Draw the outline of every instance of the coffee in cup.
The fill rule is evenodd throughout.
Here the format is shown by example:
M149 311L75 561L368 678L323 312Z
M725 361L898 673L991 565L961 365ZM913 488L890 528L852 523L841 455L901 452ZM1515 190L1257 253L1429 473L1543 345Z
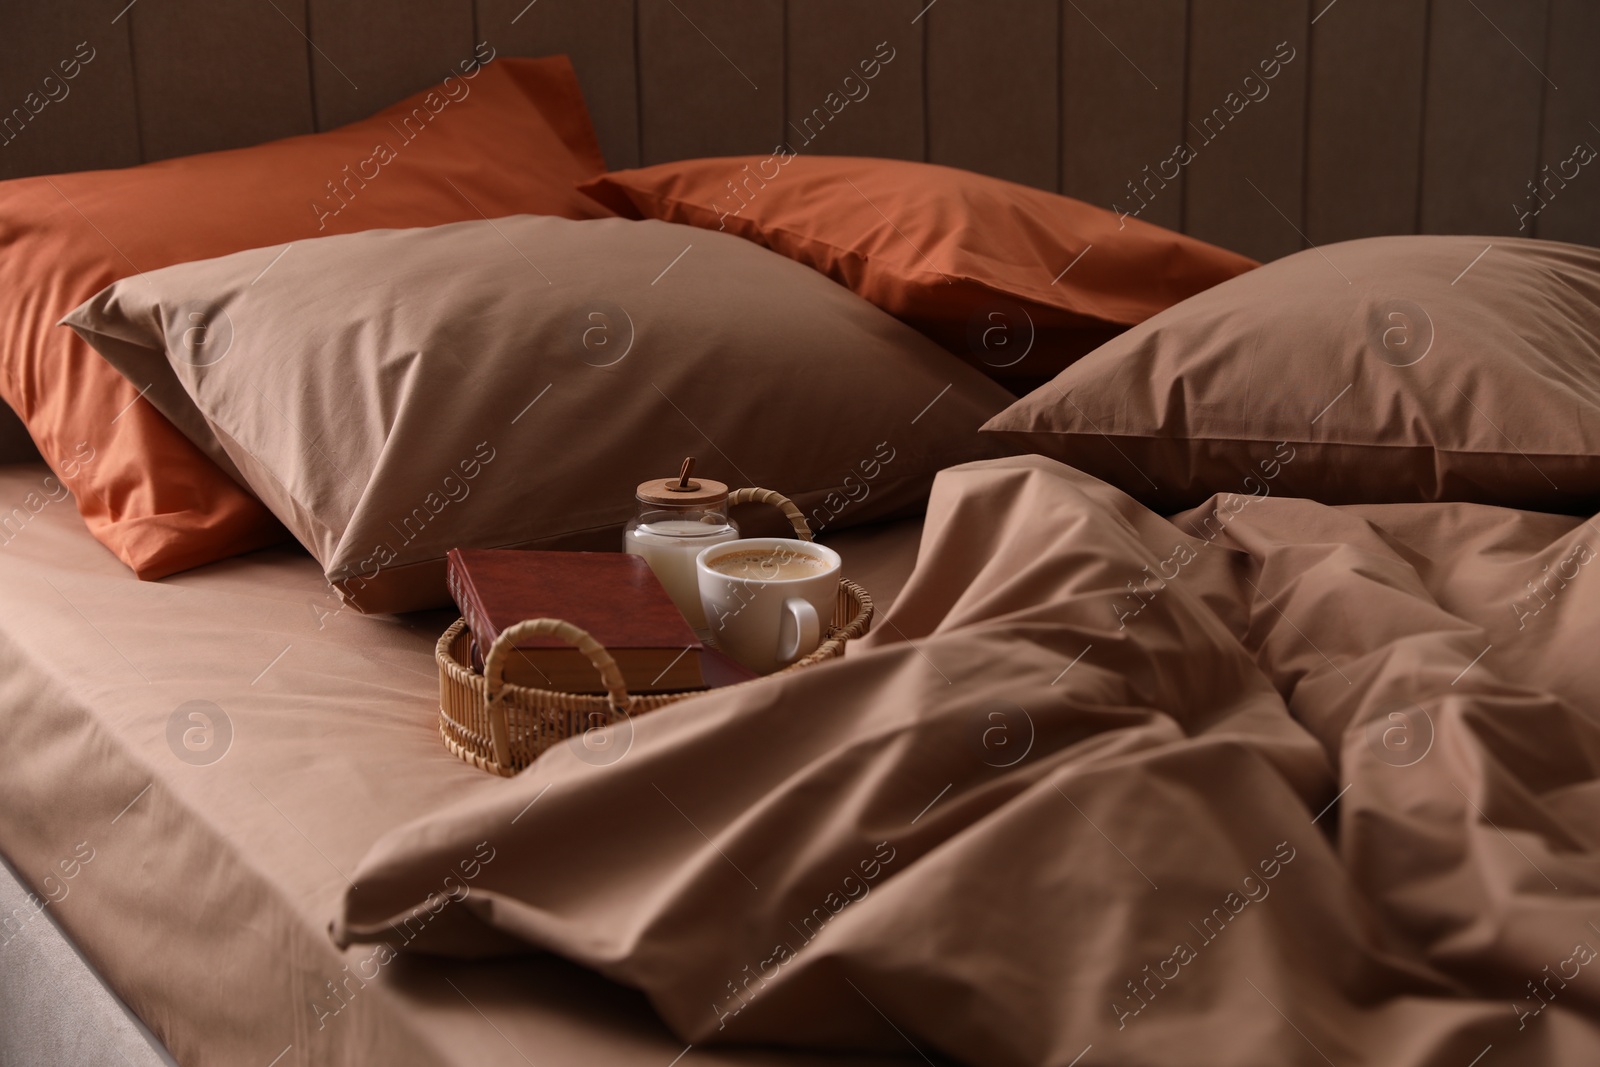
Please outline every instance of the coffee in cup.
M766 549L734 551L719 555L708 564L717 573L737 578L764 581L782 581L816 577L825 573L829 568L826 562L817 558L782 549L764 550Z
M788 665L815 650L830 628L838 593L841 559L832 549L811 542L779 538L754 538L729 541L703 549L695 560L701 601L713 641L727 654L747 668L765 674Z

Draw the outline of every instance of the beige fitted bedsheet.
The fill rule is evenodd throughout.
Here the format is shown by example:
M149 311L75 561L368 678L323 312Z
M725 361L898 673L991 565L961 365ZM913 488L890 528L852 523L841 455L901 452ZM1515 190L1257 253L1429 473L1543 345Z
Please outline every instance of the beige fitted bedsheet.
M0 513L13 515L0 539L0 849L105 978L184 1064L519 1064L665 1067L684 1051L637 993L548 955L463 963L407 953L379 959L368 945L339 952L326 933L359 859L383 833L444 805L508 786L448 755L438 740L433 647L447 614L373 618L342 609L309 556L291 547L261 552L155 583L141 583L91 538L69 500L49 502L43 465L0 466ZM913 520L833 537L850 573L886 607L911 570L921 522ZM695 1048L693 1064L866 1064L886 1060Z

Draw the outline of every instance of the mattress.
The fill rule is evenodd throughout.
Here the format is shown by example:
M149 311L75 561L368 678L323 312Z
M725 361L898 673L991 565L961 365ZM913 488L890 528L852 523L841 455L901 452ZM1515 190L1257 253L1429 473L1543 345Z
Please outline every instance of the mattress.
M447 960L404 950L378 964L369 945L338 950L327 933L359 860L380 836L451 802L505 789L507 783L456 760L440 745L432 649L447 613L377 618L343 610L312 559L296 547L262 551L155 583L139 582L92 538L68 501L15 512L0 538L0 849L33 895L26 907L58 923L110 986L183 1064L634 1064L664 1067L689 1051L658 1020L640 994L552 956L531 953L480 961ZM913 520L847 532L829 540L845 557L847 571L887 607L912 569L920 523ZM694 1049L695 1062L726 1064L870 1064L889 1057L825 1057L796 1052ZM0 466L0 501L22 501L43 483L45 466Z

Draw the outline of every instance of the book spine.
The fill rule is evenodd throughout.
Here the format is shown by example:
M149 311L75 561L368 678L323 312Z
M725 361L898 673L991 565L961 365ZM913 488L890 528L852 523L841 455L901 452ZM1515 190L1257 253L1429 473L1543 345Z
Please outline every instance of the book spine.
M458 557L452 554L447 559L447 589L462 614L479 650L486 655L489 647L498 634L489 623L470 577L459 564Z

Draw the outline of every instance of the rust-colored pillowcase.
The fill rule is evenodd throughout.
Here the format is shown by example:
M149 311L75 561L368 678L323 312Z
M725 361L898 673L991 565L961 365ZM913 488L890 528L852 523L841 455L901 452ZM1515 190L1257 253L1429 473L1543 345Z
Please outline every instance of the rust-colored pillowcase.
M1198 505L1214 494L1300 496L1332 504L1452 501L1584 514L1600 510L1600 249L1532 240L1454 236L1400 236L1360 240L1299 252L1192 298L1128 331L1008 408L984 427L1015 446L1056 458L1103 479L1166 512Z
M444 555L453 546L618 549L639 482L675 471L685 454L699 457L698 471L733 485L761 485L792 496L819 530L870 521L921 508L938 469L1003 451L977 429L1010 401L1005 390L885 313L803 266L740 239L655 221L561 219L526 215L418 229L373 231L303 242L275 265L272 247L177 266L114 284L67 319L129 377L156 382L149 399L203 443L215 441L360 611L399 611L448 605Z
M609 173L581 188L623 216L655 218L735 233L813 267L926 334L997 379L1016 385L1036 384L1116 334L1177 302L1257 266L1245 256L1077 200L975 173L924 163L848 157L803 156L783 150L773 156L697 159Z
M139 390L57 320L115 280L175 264L278 243L291 261L296 240L378 227L417 226L527 212L593 219L610 213L576 192L573 185L605 169L575 77L566 57L479 63L482 56L462 61L459 74L364 121L326 133L126 169L19 179L0 183L0 391L25 422L40 452L71 489L91 532L143 579L156 578L281 540L286 534L270 512L140 397Z

